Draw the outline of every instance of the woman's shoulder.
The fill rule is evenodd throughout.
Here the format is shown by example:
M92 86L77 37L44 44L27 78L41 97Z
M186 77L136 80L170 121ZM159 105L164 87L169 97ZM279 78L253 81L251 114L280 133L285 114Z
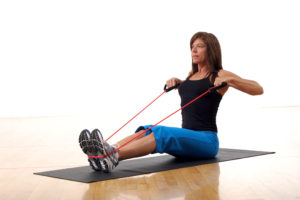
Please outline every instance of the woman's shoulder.
M226 76L235 76L237 75L229 71L222 69L218 71L218 75L219 77Z

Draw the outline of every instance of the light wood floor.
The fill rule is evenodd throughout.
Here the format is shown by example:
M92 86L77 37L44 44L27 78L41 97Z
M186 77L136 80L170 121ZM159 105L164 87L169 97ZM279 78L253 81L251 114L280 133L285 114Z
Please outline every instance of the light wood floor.
M277 151L275 154L213 164L204 165L150 174L87 184L34 175L35 172L87 165L86 157L79 148L77 138L80 131L84 128L96 128L102 117L92 116L76 116L29 118L0 118L0 200L45 199L63 199L174 199L226 199L230 200L241 199L247 200L278 199L300 199L300 107L287 107L285 108L264 108L248 111L232 110L229 118L222 115L218 116L220 146L226 148L235 148L268 151ZM112 125L106 123L106 127Z

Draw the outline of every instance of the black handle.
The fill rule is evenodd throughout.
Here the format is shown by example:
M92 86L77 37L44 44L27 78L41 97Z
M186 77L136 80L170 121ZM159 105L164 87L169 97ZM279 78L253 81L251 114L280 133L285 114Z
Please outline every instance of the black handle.
M222 84L218 86L210 88L209 91L211 92L215 92L215 91L224 87L228 85L227 84L226 82L222 82Z
M168 89L166 84L164 87L164 91L168 92L174 89L179 87L180 84L178 83L174 86L169 88Z

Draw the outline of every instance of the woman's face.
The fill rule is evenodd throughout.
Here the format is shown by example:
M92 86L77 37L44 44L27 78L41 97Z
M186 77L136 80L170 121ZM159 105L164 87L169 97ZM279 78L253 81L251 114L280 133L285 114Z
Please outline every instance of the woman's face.
M199 39L196 39L192 45L191 52L192 56L192 60L194 64L205 64L206 60L206 46L202 39L198 38Z

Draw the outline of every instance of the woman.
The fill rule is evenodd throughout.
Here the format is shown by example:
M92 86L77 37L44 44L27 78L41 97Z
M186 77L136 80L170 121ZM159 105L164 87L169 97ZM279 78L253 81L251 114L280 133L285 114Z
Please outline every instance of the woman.
M182 128L178 128L161 126L156 126L115 152L105 158L89 158L90 165L95 170L100 171L109 172L117 166L119 161L135 157L143 156L152 153L167 153L177 157L196 158L212 158L216 156L219 149L219 145L217 133L216 117L220 101L230 86L231 87L251 95L258 95L263 94L263 88L255 81L244 79L231 72L222 69L221 49L218 40L213 34L204 32L198 32L190 39L190 46L192 58L192 69L185 81L177 78L171 78L165 83L169 89L177 84L181 84L178 88L182 106L189 102L204 92L210 87L221 85L224 81L228 85L220 89L215 92L207 94L182 110ZM81 148L87 155L100 156L106 155L114 150L119 146L125 143L140 134L153 125L148 125L139 127L135 134L128 136L112 146L103 140L101 133L97 128L91 133L87 130L83 130L80 135L79 140Z

